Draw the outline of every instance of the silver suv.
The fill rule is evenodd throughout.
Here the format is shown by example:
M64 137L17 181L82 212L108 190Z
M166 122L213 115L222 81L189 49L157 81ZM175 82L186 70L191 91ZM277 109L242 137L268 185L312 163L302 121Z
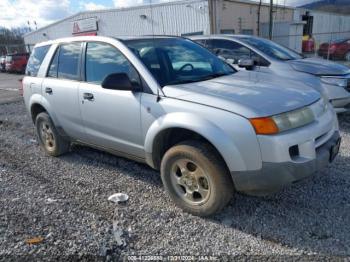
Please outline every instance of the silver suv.
M238 72L206 49L189 40L175 37L139 37L118 39L86 36L54 40L36 45L30 59L23 82L25 103L35 125L39 143L49 155L58 156L69 151L71 143L80 143L143 162L160 171L165 188L175 203L186 211L196 215L206 216L215 213L228 203L236 190L254 195L264 195L278 190L283 186L310 176L333 160L338 153L340 142L337 119L333 108L321 98L319 93L299 83L289 82L272 75L245 71Z

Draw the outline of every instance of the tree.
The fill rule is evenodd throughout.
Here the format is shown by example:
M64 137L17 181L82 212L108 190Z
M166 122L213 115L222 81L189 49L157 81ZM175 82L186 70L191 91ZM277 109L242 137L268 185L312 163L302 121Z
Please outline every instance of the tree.
M26 51L23 38L23 35L28 32L28 29L24 28L15 28L9 29L2 27L0 27L0 55L3 55L18 52L16 53L24 52Z

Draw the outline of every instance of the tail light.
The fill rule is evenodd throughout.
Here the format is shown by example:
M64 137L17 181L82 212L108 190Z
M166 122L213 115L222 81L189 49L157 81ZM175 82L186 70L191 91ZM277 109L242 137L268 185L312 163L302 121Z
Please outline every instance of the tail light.
M23 83L23 79L19 79L18 81L20 82L19 93L22 97L23 95L24 87Z

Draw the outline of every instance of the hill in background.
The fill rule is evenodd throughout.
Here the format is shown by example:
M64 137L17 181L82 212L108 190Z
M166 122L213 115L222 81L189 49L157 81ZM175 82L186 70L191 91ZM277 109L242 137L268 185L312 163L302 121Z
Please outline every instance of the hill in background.
M334 12L336 13L350 15L350 0L322 0L301 6L300 7L308 9L315 10L330 12Z

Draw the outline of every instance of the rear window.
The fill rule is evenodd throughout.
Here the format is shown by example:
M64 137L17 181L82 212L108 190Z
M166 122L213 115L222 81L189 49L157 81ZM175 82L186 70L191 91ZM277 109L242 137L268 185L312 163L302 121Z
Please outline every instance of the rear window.
M29 59L26 70L26 75L31 76L37 76L39 69L50 47L50 45L48 45L44 46L36 47L33 51Z
M6 56L6 62L12 62L13 58L12 60L12 56Z

